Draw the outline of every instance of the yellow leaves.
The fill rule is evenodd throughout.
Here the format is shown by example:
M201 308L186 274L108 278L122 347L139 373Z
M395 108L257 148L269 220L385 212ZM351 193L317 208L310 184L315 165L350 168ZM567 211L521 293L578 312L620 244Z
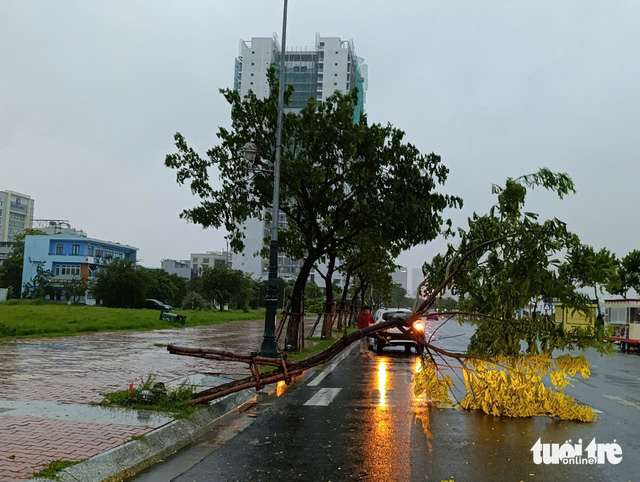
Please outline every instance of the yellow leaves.
M548 374L554 387L561 389L569 383L566 377L579 373L584 376L589 376L589 364L584 357L573 357L566 355L554 360L548 355L533 355L520 357L498 357L488 362L467 362L464 380L468 392L460 403L461 407L468 410L479 410L495 416L524 417L539 416L558 417L562 419L590 422L597 418L590 407L580 405L561 391L556 392L544 385L542 381L543 377Z
M449 389L453 384L449 374L439 379L435 365L431 360L426 361L422 360L422 368L414 376L414 393L416 397L420 396L424 394L435 403L452 403L449 393Z
M590 364L583 356L575 357L566 354L553 360L549 355L529 355L518 357L496 357L488 361L477 359L469 359L464 361L463 379L467 392L458 405L467 410L479 410L495 416L520 417L545 416L593 423L597 417L590 407L578 404L574 399L564 394L562 389L569 384L568 378L578 373L585 377L590 375ZM425 394L436 403L446 402L450 404L449 389L453 384L450 377L441 375L432 361L422 361L422 370L416 373L414 390L417 396ZM547 374L553 386L548 388L542 381Z

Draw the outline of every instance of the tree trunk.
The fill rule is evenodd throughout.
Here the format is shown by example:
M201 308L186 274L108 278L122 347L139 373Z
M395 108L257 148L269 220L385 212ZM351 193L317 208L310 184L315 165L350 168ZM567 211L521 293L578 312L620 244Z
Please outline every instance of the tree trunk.
M333 252L329 257L329 261L325 278L325 301L323 310L324 314L323 324L321 334L321 339L328 339L332 337L332 331L334 320L334 299L332 281L332 276L334 271L336 258L335 254Z
M341 299L338 308L339 308L338 313L338 322L337 329L341 331L343 328L343 323L346 324L346 318L345 320L346 311L345 313L346 305L346 301L350 280L351 275L351 271L348 269L345 279L345 283L343 288L342 293Z
M302 300L307 281L312 268L318 258L309 254L302 266L293 288L291 296L291 312L288 321L285 339L285 349L293 351L298 351L300 347L299 340L299 325L302 321L303 313L302 315L303 304Z

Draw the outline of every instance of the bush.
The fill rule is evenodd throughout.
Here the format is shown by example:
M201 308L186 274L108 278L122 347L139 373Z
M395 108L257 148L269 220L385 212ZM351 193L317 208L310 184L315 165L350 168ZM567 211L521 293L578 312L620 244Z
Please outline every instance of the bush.
M207 302L203 296L196 292L190 290L182 300L182 309L189 310L194 310L196 309L201 310L205 310L213 308L210 303Z

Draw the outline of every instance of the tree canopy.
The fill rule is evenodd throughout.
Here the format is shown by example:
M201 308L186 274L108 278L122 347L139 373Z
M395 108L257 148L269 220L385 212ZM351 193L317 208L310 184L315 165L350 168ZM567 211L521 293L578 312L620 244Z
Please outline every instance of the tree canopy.
M332 249L338 251L358 235L369 232L383 248L393 252L433 240L450 222L442 215L446 209L462 206L461 198L438 192L447 179L448 171L437 154L423 154L412 144L405 141L405 133L389 124L370 123L364 114L354 123L354 110L358 96L356 91L347 94L335 93L321 103L312 98L299 114L284 114L283 127L280 196L280 209L288 221L279 238L283 252L292 258L304 260L292 294L294 301L293 312L298 313L305 284L314 263ZM220 128L217 135L220 143L208 150L206 157L201 157L178 132L175 137L177 152L166 156L165 165L175 170L178 184L188 183L193 193L200 197L200 205L183 211L182 216L204 226L225 227L230 234L230 246L236 250L242 249L244 235L240 225L251 216L270 220L269 207L272 201L273 183L269 160L274 158L278 81L270 72L271 95L261 100L251 91L244 99L235 90L220 90L231 107L231 129ZM240 156L243 146L250 140L258 146L258 159L252 163ZM298 319L291 317L285 343L297 348ZM218 172L221 183L212 183L211 172ZM289 89L285 97L285 103L293 91Z

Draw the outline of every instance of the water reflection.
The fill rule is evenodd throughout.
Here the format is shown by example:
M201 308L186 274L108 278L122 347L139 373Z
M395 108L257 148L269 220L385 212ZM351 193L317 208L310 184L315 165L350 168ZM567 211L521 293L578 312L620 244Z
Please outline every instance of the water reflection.
M276 395L279 397L285 392L288 387L284 381L279 381L277 384Z
M379 394L378 409L386 409L387 405L386 391L387 389L387 364L385 359L380 359L378 363L377 371L378 389Z
M412 386L413 405L414 411L414 423L419 423L421 426L426 438L427 446L429 453L432 453L433 448L432 443L433 435L431 431L430 420L430 412L431 408L426 401L426 393L416 397ZM422 371L422 367L421 357L417 357L412 370L414 376Z

